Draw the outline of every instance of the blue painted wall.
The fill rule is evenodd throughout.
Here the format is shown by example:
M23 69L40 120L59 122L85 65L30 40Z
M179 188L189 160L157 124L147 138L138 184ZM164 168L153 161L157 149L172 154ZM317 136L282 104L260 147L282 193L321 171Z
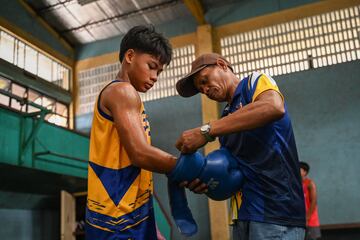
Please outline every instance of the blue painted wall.
M76 60L82 60L88 58L105 54L115 52L119 52L120 47L120 43L123 37L123 35L119 35L114 37L102 40L97 41L90 43L77 46L76 51Z
M90 134L92 121L93 117L93 113L91 112L92 113L81 114L83 115L76 116L75 121L75 128L76 130L85 134Z
M0 225L2 226L0 229L0 235L1 239L6 239L10 240L14 239L19 240L41 240L56 239L60 239L60 212L57 210L40 210L18 209L0 209Z
M205 13L205 17L208 22L214 26L218 26L233 22L239 21L258 16L260 16L295 7L311 3L318 2L318 0L290 0L292 1L284 0L243 0L241 1L235 1L231 4L226 5L211 9Z
M58 38L53 35L30 14L18 0L0 0L1 7L0 10L0 16L12 24L26 32L36 38L42 42L47 44L55 50L68 57L73 58L72 53L61 44Z
M359 120L360 116L360 61L355 61L312 70L281 76L275 78L285 97L292 120L300 160L308 162L311 167L309 176L314 180L317 185L320 220L321 224L351 223L360 222L360 208L356 207L360 204L360 126Z
M179 96L166 98L154 101L146 102L145 105L146 111L149 116L150 125L151 127L152 145L153 145L178 157L179 153L175 147L176 140L184 130L200 126L202 123L201 104L200 95L187 99L179 97ZM207 198L203 195L198 195L187 191L187 198L194 217L198 224L199 232L193 237L188 239L197 239L201 240L206 239L210 239L210 231L208 207L208 203ZM167 188L167 178L161 174L154 174L154 189L168 214L170 216L169 204ZM179 233L173 221L173 231L174 239L183 239Z

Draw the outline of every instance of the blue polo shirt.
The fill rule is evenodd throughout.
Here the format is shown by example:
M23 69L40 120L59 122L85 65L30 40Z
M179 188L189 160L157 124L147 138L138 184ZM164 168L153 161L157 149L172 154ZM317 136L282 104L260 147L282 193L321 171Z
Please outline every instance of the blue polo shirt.
M285 105L285 115L280 119L258 128L251 130L238 132L220 137L221 146L229 149L239 160L245 179L242 191L242 202L239 204L237 218L244 221L253 221L283 225L305 227L305 210L304 197L301 180L299 164L296 146L290 118ZM277 91L282 96L274 80L265 74L261 73L255 73L243 79L239 84L235 92L232 102L226 106L223 112L222 117L226 116L247 105L255 101L256 97L265 91L270 90Z

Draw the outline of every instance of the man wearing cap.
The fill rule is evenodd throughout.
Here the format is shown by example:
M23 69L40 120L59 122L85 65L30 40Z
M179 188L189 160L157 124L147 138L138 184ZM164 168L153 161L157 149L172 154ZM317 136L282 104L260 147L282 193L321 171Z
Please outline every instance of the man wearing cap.
M228 103L224 109L221 118L210 122L200 127L184 131L176 143L176 147L183 153L188 153L192 152L218 137L222 147L229 149L237 158L241 166L245 179L242 191L242 200L239 193L232 197L232 204L234 222L233 239L249 240L272 239L304 239L305 217L305 207L296 146L290 119L285 105L284 98L274 80L266 74L255 72L241 80L234 74L231 64L223 57L214 53L201 55L193 62L191 72L177 82L176 87L179 94L184 97L190 97L200 92L215 101ZM195 192L204 192L204 183L195 180L187 186Z

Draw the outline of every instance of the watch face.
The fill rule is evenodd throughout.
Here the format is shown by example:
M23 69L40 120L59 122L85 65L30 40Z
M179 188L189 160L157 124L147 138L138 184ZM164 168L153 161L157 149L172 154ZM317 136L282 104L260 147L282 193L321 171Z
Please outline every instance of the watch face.
M211 127L207 124L205 125L204 125L200 128L201 132L208 132L210 128Z

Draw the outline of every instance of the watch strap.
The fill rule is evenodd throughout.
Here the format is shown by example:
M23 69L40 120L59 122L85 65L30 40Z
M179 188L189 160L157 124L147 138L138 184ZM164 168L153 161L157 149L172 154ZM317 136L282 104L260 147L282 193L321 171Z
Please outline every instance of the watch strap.
M202 126L204 126L208 125L208 127L207 131L201 131L201 133L205 138L208 142L212 142L215 141L216 137L211 136L210 133L211 127L209 123L206 124Z

